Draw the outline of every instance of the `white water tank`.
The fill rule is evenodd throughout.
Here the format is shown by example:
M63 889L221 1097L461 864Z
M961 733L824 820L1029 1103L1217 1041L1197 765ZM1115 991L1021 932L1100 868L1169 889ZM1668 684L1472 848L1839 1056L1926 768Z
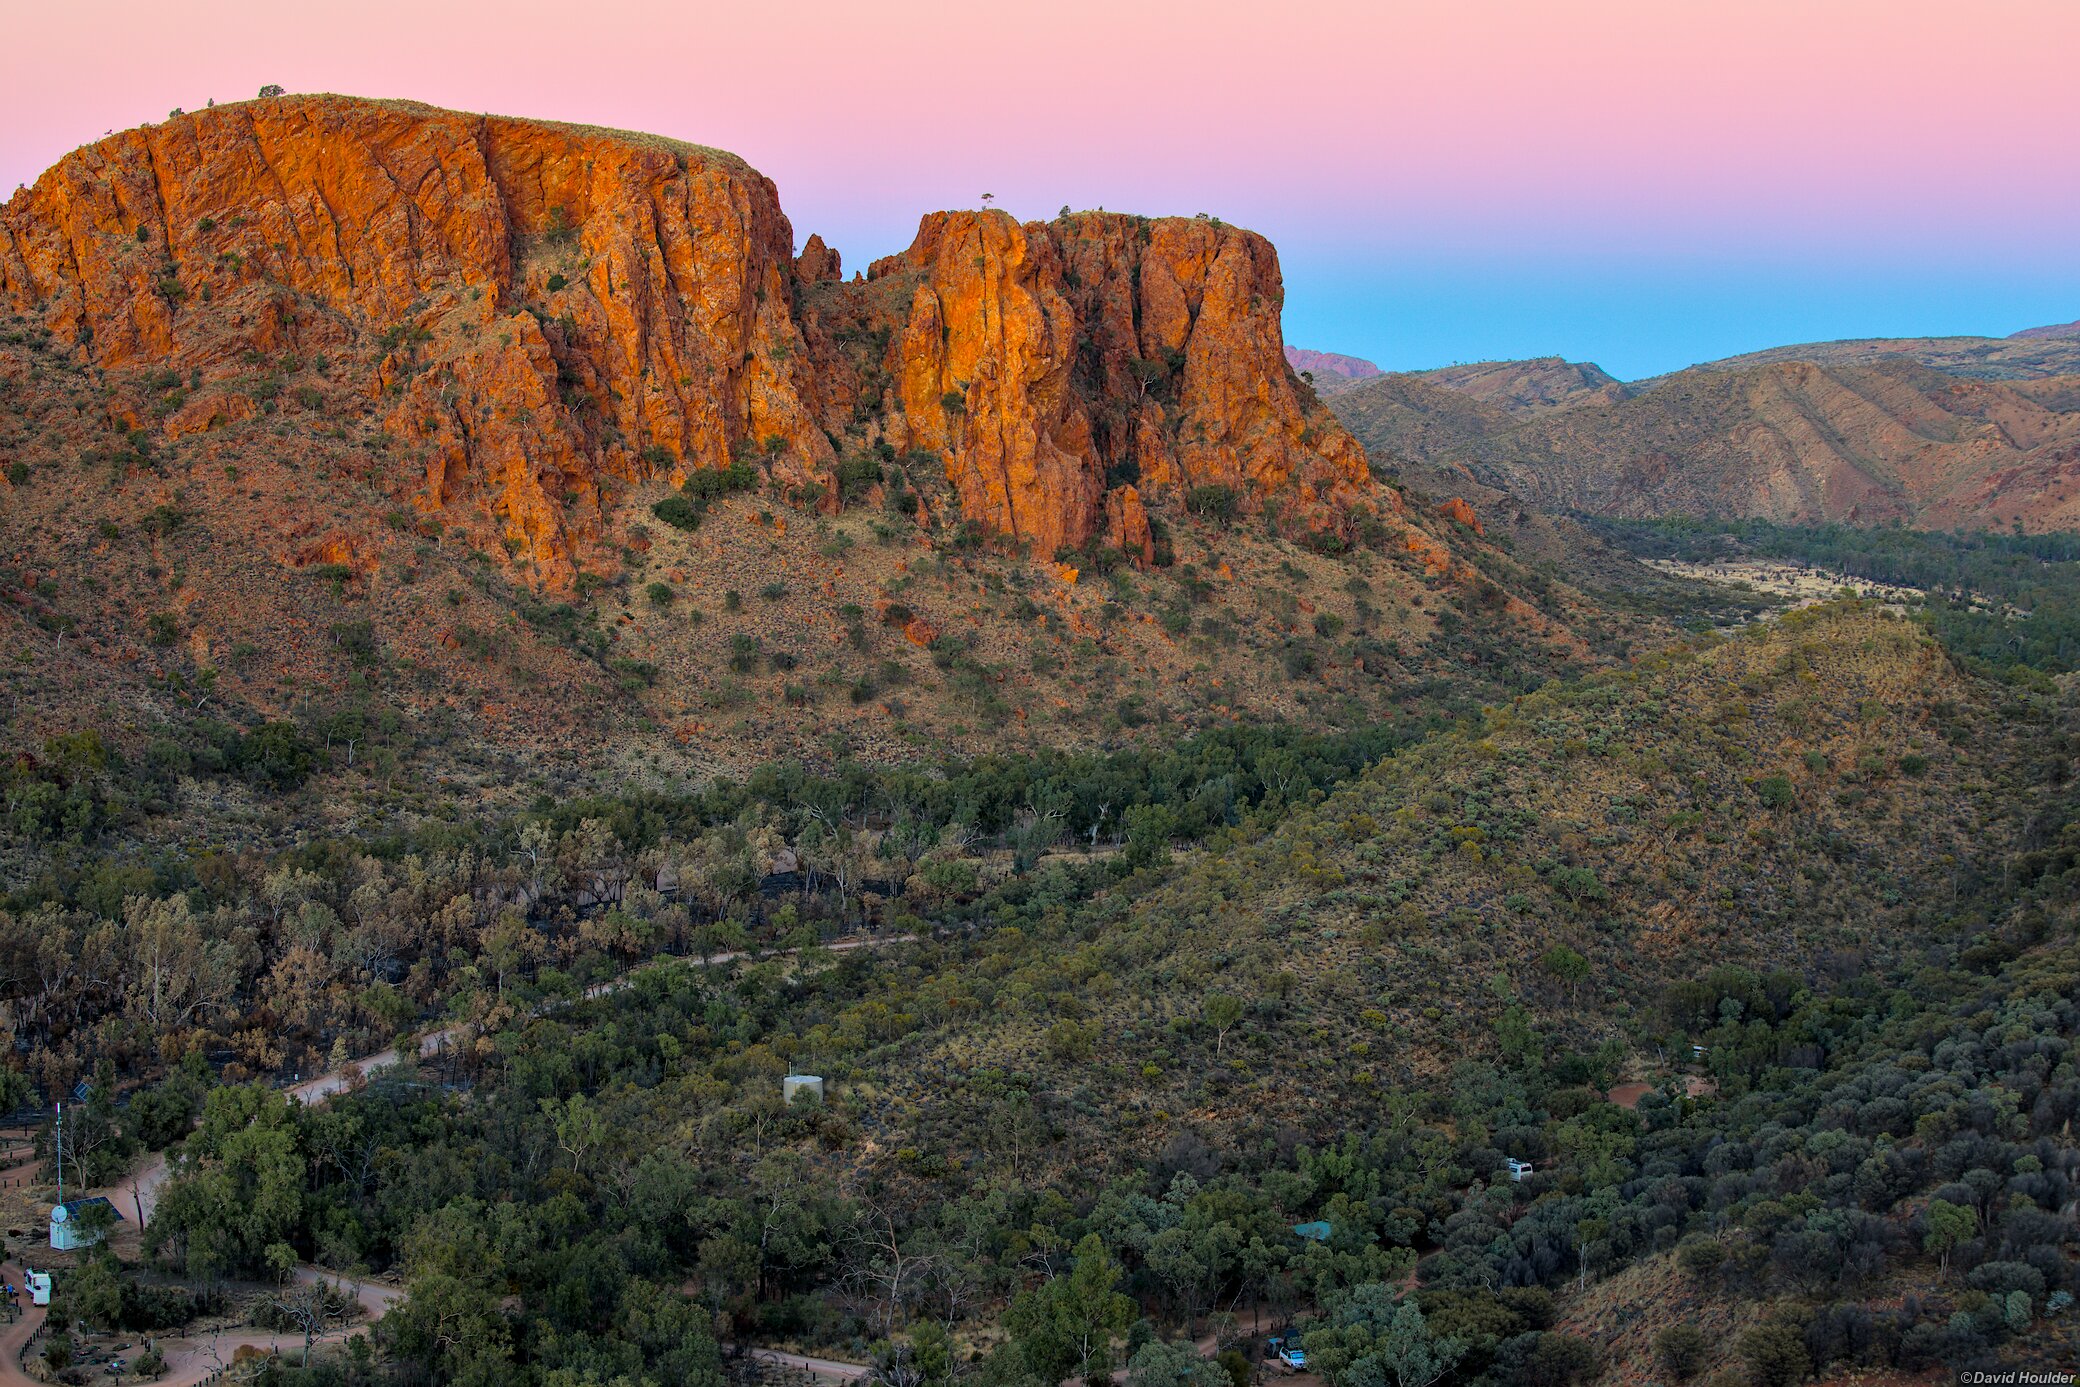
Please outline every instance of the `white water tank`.
M824 1096L824 1081L821 1076L809 1075L788 1075L783 1080L783 1100L790 1105L800 1097L809 1097L821 1102Z

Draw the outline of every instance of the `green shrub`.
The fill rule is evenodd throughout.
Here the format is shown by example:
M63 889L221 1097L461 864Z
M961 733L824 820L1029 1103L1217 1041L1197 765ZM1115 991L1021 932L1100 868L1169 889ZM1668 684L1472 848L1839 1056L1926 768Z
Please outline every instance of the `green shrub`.
M695 468L677 492L652 505L652 512L663 522L681 530L691 531L697 529L710 504L724 495L749 489L757 484L756 467L740 459L722 468ZM651 444L640 455L653 466L664 467L676 462L675 456L661 445Z
M652 505L652 512L660 521L677 529L690 532L698 529L705 509L682 493L674 493Z
M609 661L609 667L618 677L623 687L631 689L654 685L659 675L658 667L653 663L626 657L616 657Z
M1709 1355L1709 1345L1703 1332L1694 1325L1686 1323L1669 1327L1661 1332L1655 1340L1655 1350L1658 1358L1671 1375L1679 1381L1689 1379L1702 1369Z
M1221 484L1208 484L1192 488L1187 494L1186 506L1193 514L1212 519L1224 526L1232 522L1239 508L1240 497L1234 488Z
M870 487L884 481L884 472L880 461L870 453L846 458L838 463L836 480L841 501L850 504L864 496Z
M1806 1378L1811 1370L1811 1362L1801 1336L1787 1325L1761 1324L1742 1335L1739 1346L1741 1356L1747 1367L1751 1387L1792 1387Z

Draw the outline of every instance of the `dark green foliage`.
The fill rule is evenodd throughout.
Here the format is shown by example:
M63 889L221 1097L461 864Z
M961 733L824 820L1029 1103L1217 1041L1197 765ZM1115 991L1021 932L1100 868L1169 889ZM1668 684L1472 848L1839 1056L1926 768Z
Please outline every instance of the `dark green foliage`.
M1793 786L1787 776L1773 775L1757 781L1755 787L1757 795L1765 807L1772 809L1783 809L1792 806L1795 798Z
M696 530L703 518L705 507L697 503L684 494L675 492L652 506L652 513L661 521L675 528L688 531Z
M1709 1359L1709 1345L1702 1331L1692 1324L1686 1323L1669 1327L1658 1334L1655 1341L1656 1356L1669 1373L1678 1381L1685 1381L1695 1376Z
M698 467L694 469L678 491L653 505L652 512L665 523L687 531L697 529L710 504L726 495L751 489L758 481L757 468L747 460L740 458L721 468ZM674 461L670 453L657 445L651 445L658 455L652 465L665 466ZM646 448L645 457L651 459L651 451Z
M1740 1338L1739 1351L1747 1370L1750 1387L1792 1387L1806 1378L1812 1368L1801 1334L1784 1324L1764 1324L1748 1331Z
M334 623L331 628L332 641L358 666L365 667L374 665L379 658L373 622L364 620Z
M32 1010L41 929L61 959L147 902L189 923L235 974L225 1008L321 1052L337 1038L368 1050L432 1014L485 1017L481 1041L322 1107L295 1108L261 1085L145 1088L124 1125L154 1141L202 1111L150 1236L168 1263L197 1276L261 1275L284 1252L397 1272L412 1291L378 1331L387 1371L409 1382L717 1381L714 1332L743 1343L788 1340L883 1364L889 1381L950 1382L947 1317L1008 1331L975 1378L994 1387L1110 1371L1123 1335L1149 1381L1212 1382L1165 1348L1223 1310L1306 1315L1308 1350L1332 1387L1433 1380L1447 1387L1584 1383L1600 1367L1594 1346L1557 1326L1574 1290L1655 1258L1683 1295L1783 1300L1751 1335L1724 1345L1770 1382L1846 1364L1916 1372L2024 1352L2073 1279L2080 953L2070 922L2080 842L2064 782L2007 780L2029 826L2010 852L1957 863L1929 925L1860 900L1852 925L1915 927L1900 950L1845 960L1802 895L1799 946L1745 967L1708 967L1704 951L1610 969L1649 845L1695 841L1690 803L1726 801L1739 834L1804 837L1852 883L1920 890L1912 863L1868 869L1841 818L1764 811L1743 789L1753 759L1692 760L1668 727L1675 696L1648 668L1517 703L1412 748L1405 728L1326 738L1294 728L1225 728L1117 755L1042 753L910 766L773 764L678 792L578 798L550 790L518 821L432 820L379 839L318 838L266 860L108 859L10 910L0 970L36 1051L115 1045L141 1080L162 1063L139 996L72 989ZM888 932L919 936L885 950L699 966L669 956L823 937L859 918L869 894ZM299 1003L273 967L304 939L315 958L349 960L333 1023L287 1022ZM1873 730L1903 776L1849 787L1903 813L1962 780L1945 748L1915 778ZM984 709L998 684L984 646L943 645L947 682ZM2021 693L2031 764L2069 761L2068 732ZM773 900L772 845L784 838L823 884ZM812 1064L832 1082L825 1104L780 1107L777 1076ZM72 779L106 786L113 755L89 741L52 751ZM2008 776L2011 730L1988 713L1973 775ZM1602 1094L1634 1062L1667 1080L1629 1111ZM1419 1050L1430 1071L1382 1083L1363 1059L1371 1050ZM1771 726L1758 736L1808 796L1798 751ZM1456 942L1499 935L1471 987ZM930 1269L898 1293L883 1245ZM620 989L587 996L586 984L661 954ZM1682 1086L1694 1039L1715 1094ZM169 766L222 752L178 743L149 759ZM1509 780L1541 792L1565 776L1575 799L1520 797ZM689 865L669 900L654 870ZM1502 1174L1510 1155L1537 1160L1525 1181ZM1700 717L1697 740L1744 750ZM1876 728L1851 698L1842 723ZM756 636L731 643L755 668Z
M836 480L841 500L848 504L854 503L866 495L870 487L884 481L884 473L881 460L872 453L844 457L837 465Z
M2080 535L2063 532L2030 535L1984 531L1941 532L1834 525L1811 527L1781 526L1759 520L1731 522L1673 519L1641 522L1586 520L1593 527L1641 555L1702 561L1745 554L1811 564L1856 578L1919 588L1929 595L1914 613L1945 646L1963 658L1999 671L2020 666L2055 673L2080 669Z
M1231 487L1220 484L1207 484L1194 487L1186 494L1186 506L1192 513L1212 519L1223 525L1231 523L1239 511L1240 495Z

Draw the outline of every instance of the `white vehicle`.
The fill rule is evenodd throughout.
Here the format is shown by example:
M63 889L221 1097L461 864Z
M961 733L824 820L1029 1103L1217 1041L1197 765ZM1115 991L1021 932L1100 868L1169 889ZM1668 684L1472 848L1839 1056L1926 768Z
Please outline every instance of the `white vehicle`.
M1270 1338L1267 1342L1267 1347L1272 1357L1273 1364L1282 1372L1293 1373L1306 1370L1307 1361L1300 1334L1294 1333Z
M51 1300L52 1290L52 1278L50 1273L41 1273L26 1269L26 1282L32 1304L36 1306L48 1306Z

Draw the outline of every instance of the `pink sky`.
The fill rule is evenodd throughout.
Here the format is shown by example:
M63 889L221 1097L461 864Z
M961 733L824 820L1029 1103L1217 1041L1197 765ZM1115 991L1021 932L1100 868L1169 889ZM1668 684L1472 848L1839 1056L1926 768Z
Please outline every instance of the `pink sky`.
M1963 310L1986 279L1988 329L2080 315L2070 251L2080 212L2080 4L2073 0L1460 0L1408 3L1080 0L1023 6L934 0L659 5L603 0L458 5L419 0L319 6L286 0L16 0L0 62L0 188L14 188L82 141L206 101L245 98L266 82L657 131L738 151L775 180L799 236L821 230L855 266L906 243L920 212L994 194L1020 215L1047 216L1062 204L1218 215L1265 230L1286 251L1293 315L1347 332L1333 347L1390 353L1408 275L1474 276L1577 292L1629 263L1697 285L1715 264L1736 278L1775 265L1813 282L1829 273L1939 279L1932 301ZM1496 338L1469 315L1469 353ZM1362 301L1378 313L1356 321L1342 310ZM2032 284L2045 291L2041 315L2026 307Z

